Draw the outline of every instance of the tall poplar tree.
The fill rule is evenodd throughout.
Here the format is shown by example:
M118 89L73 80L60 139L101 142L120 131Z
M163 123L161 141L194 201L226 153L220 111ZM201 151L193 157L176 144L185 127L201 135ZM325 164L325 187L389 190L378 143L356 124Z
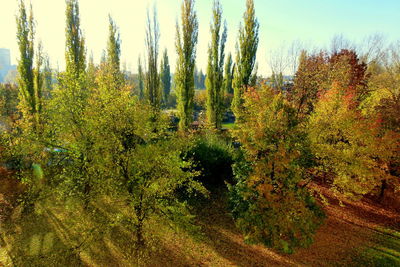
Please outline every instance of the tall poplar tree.
M114 21L110 15L109 17L109 34L107 46L107 63L111 72L113 77L117 83L116 85L121 85L123 77L120 68L121 43L120 34L118 29Z
M18 81L21 106L23 117L34 119L35 123L38 123L38 115L41 104L39 103L41 94L39 90L41 90L40 85L40 79L41 53L37 56L36 67L36 71L34 68L34 42L35 28L32 10L32 6L29 16L27 14L26 8L22 0L19 3L19 15L16 20L17 24L17 40L19 48L20 56L18 63ZM41 51L41 45L39 47L39 51Z
M224 92L227 94L233 94L233 89L232 84L233 80L234 68L233 64L232 57L231 53L229 53L226 59L226 61L224 69L224 85L223 83L224 88Z
M86 64L85 61L86 54L85 45L85 41L82 34L80 27L80 20L78 0L67 0L66 2L67 6L66 11L66 50L65 54L66 60L66 74L76 78L85 73Z
M259 27L259 23L255 16L254 0L247 0L246 5L246 10L243 17L244 21L244 25L241 25L239 31L239 39L237 45L236 65L233 82L234 92L234 96L232 104L232 110L234 111L236 118L239 118L243 103L242 96L247 87L252 86L251 82L256 80L252 77L254 70L259 39L258 35Z
M120 47L121 43L119 31L114 21L110 15L109 18L109 34L107 44L106 56L105 61L101 66L99 78L99 81L104 89L109 90L120 90L124 82L124 76L120 68L120 57L121 51Z
M161 83L164 101L164 103L167 103L171 88L171 77L169 60L168 56L167 49L165 49L163 55L162 61L161 62L161 66L160 73Z
M181 28L177 22L176 31L176 48L178 56L175 76L175 80L178 106L178 111L180 119L179 126L180 130L186 130L190 125L193 119L194 77L194 73L196 54L196 47L198 39L198 22L196 13L194 9L194 0L183 0L181 8Z
M223 105L222 107L223 93L223 72L225 43L227 36L227 31L226 24L222 27L222 8L219 0L215 0L213 8L213 21L210 27L210 30L212 37L208 52L208 62L206 82L207 98L207 117L208 123L216 128L221 128Z
M139 57L138 60L138 90L139 88L138 94L140 100L144 99L144 77L143 68L141 60L141 57Z
M145 41L147 56L147 66L145 78L145 96L149 102L154 108L159 109L161 101L160 80L160 76L158 70L158 64L159 42L160 34L158 21L157 16L156 8L154 7L153 13L153 17L151 18L148 10L147 15L146 36Z

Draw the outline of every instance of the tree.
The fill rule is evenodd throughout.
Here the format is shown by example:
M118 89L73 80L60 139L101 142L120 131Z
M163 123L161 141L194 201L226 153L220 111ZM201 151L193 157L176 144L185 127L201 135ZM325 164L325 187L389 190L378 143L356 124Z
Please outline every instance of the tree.
M302 51L299 61L299 66L294 79L294 85L291 97L295 104L297 108L298 116L301 116L309 114L313 111L315 102L316 103L319 90L326 88L326 84L328 83L328 72L329 68L328 63L328 58L326 53L322 52L312 55L308 55L306 51Z
M147 66L145 78L145 97L154 108L157 109L160 107L161 101L160 78L160 75L158 71L158 66L159 40L160 36L159 27L158 23L157 18L156 8L154 6L152 21L150 17L149 10L147 12L146 36L145 40L147 55Z
M49 113L51 120L50 130L51 139L50 143L52 147L62 148L68 156L71 162L73 167L70 171L70 175L62 174L61 179L68 183L68 187L59 187L68 191L68 194L76 193L84 198L86 206L89 203L92 186L92 181L87 169L90 168L90 154L93 144L92 140L88 139L87 130L88 130L87 123L84 116L87 108L90 91L87 87L89 85L86 73L86 64L85 60L86 51L84 46L85 42L81 32L80 25L79 8L77 0L67 0L66 15L66 46L65 50L66 68L65 72L59 74L58 78L59 82L57 87L54 91L54 98L51 99L49 106Z
M20 56L18 63L18 81L20 93L20 108L23 114L23 118L34 123L33 127L37 132L39 125L39 113L41 109L41 85L40 68L42 63L41 46L39 46L38 54L36 58L36 70L33 66L34 62L34 44L35 28L32 10L32 6L29 17L27 15L26 8L22 0L19 3L19 15L17 18L17 39L19 48Z
M123 80L124 78L122 73L120 69L120 57L121 51L120 47L121 43L120 36L118 29L114 21L110 15L109 18L109 34L107 46L107 54L106 63L109 74L110 80L109 86L116 90L120 89L123 84Z
M373 193L374 190L381 185L383 180L390 180L391 178L387 164L393 155L393 148L396 146L393 139L380 134L380 120L374 119L371 120L364 117L358 108L358 104L357 96L354 91L348 91L344 88L340 88L340 83L335 83L325 94L321 95L313 113L310 115L308 129L313 153L317 155L318 169L330 184L334 190L344 194L349 197L357 199L366 194Z
M286 253L292 253L295 247L306 247L312 243L313 234L320 224L323 213L318 206L305 185L311 180L308 170L314 165L306 133L297 119L295 109L279 92L277 93L268 87L249 89L244 95L244 108L241 115L241 120L237 123L238 127L234 134L242 146L243 160L236 163L234 167L234 172L236 176L236 184L230 187L230 203L233 217L238 227L243 233L247 242L254 243L262 243L267 246L279 249Z
M144 99L144 77L143 68L140 56L138 59L138 87L139 91L138 94L140 100Z
M213 21L210 27L210 30L212 37L208 52L208 63L206 80L207 100L207 119L209 124L218 129L221 127L222 118L223 102L223 68L225 53L224 51L227 34L226 23L222 30L222 8L219 1L215 0L213 8Z
M186 130L190 125L193 119L194 79L194 72L196 53L196 48L198 37L198 25L197 16L194 7L194 0L183 0L181 10L181 30L178 23L176 27L176 48L178 56L176 67L175 80L175 86L176 90L178 111L180 120L179 123L179 128L182 130Z
M259 38L258 39L259 24L255 16L254 4L253 0L246 0L246 10L243 17L245 26L241 25L239 31L239 39L237 45L237 50L235 71L233 83L234 85L234 96L232 104L232 109L234 112L237 119L239 117L243 102L242 97L243 92L250 86L252 86L251 81L254 80L252 76L256 60L256 54L258 46Z
M225 94L233 94L233 89L232 85L234 69L231 52L229 53L227 57L224 69L224 90Z
M80 27L80 21L78 0L66 0L66 51L65 55L66 59L66 73L76 78L79 78L81 74L85 72L86 67L85 58L86 56L85 43Z
M170 94L171 88L171 77L169 61L167 51L167 49L165 49L163 56L163 58L161 62L160 75L161 82L163 95L164 99L164 103L167 103L169 94Z

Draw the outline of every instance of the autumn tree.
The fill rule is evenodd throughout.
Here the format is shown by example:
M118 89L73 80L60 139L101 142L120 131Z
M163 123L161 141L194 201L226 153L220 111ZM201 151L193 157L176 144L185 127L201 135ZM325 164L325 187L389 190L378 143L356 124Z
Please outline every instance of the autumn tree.
M163 57L161 61L160 75L162 90L164 101L164 103L167 103L169 94L170 94L171 88L171 76L169 60L168 56L167 49L165 49L163 55Z
M175 75L175 86L176 90L178 111L180 120L179 123L179 127L182 131L188 129L193 119L193 108L194 104L193 100L194 96L194 73L196 54L196 48L198 37L198 25L197 16L194 7L195 0L183 0L181 8L181 28L177 22L176 31L176 49L178 56Z
M220 2L216 0L213 7L213 20L210 29L212 39L208 51L208 62L206 79L207 101L207 117L208 123L217 129L221 127L223 106L222 99L223 101L223 72L225 52L225 44L227 36L227 32L226 25L222 26L222 8Z
M335 83L326 93L321 96L315 107L315 111L311 115L309 121L308 130L312 146L313 153L317 156L318 168L326 181L332 185L333 189L352 198L359 198L366 194L372 193L374 189L380 186L383 180L390 179L390 174L388 170L387 163L391 157L393 152L391 148L394 144L392 139L379 134L380 124L379 120L370 120L363 116L357 105L358 101L357 96L354 91L347 91L341 87L340 83Z
M234 167L234 172L236 176L236 184L230 187L232 214L237 226L243 233L246 241L252 243L262 243L267 246L279 249L286 253L292 253L295 247L308 247L312 242L314 233L320 224L323 214L308 190L305 186L311 179L308 171L314 164L306 133L296 117L296 111L293 105L285 99L281 93L277 93L267 87L248 90L243 96L244 102L244 109L240 115L242 119L238 123L238 128L233 134L242 145L243 161L239 161Z
M234 91L234 96L232 104L232 109L234 112L236 117L239 118L243 102L242 97L243 93L249 86L253 86L252 81L254 81L253 73L256 61L256 55L259 39L258 35L259 27L259 23L255 16L254 1L252 0L246 0L246 10L243 16L244 24L240 26L239 33L239 39L237 45L237 50L235 70L233 83Z
M314 105L317 100L318 93L320 89L325 87L327 83L328 69L328 61L327 56L324 52L316 53L318 54L309 55L304 49L301 53L299 60L299 66L295 75L294 80L294 85L293 89L291 93L291 97L295 105L297 110L298 116L306 115L313 111Z

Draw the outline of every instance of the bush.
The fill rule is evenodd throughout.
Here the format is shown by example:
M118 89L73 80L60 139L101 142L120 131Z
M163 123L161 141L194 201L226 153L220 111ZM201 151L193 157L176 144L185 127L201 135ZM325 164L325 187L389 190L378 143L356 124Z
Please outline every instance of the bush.
M234 150L228 141L219 136L215 133L209 132L201 133L194 137L193 143L185 153L185 157L191 158L196 166L195 169L202 172L198 179L199 181L203 183L206 187L210 189L214 187L223 185L225 181L231 182L233 176L232 169L232 165L234 162Z

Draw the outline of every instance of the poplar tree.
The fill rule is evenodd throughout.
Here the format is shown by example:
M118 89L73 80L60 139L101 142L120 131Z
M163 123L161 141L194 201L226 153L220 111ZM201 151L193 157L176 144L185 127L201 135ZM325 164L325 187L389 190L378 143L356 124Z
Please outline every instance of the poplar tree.
M171 77L169 61L167 50L168 49L165 49L163 55L163 57L161 63L160 75L161 81L162 90L164 99L164 103L167 103L171 88Z
M224 85L223 83L224 88L224 92L227 94L233 94L233 89L232 85L234 70L233 62L231 53L229 53L226 59L226 61L224 69Z
M222 30L222 8L219 0L215 0L213 8L213 21L210 27L210 30L212 37L208 52L208 62L206 82L207 98L207 117L208 123L216 128L221 128L223 105L222 107L223 91L223 76L224 52L227 35L226 23Z
M79 76L85 73L86 64L85 63L86 52L85 47L85 41L82 34L80 27L80 20L78 0L67 0L66 2L67 6L66 11L66 50L65 54L66 60L66 73L72 77L79 78Z
M232 110L234 111L236 118L239 118L243 103L242 94L249 86L253 86L252 82L256 81L252 75L254 70L259 39L258 35L259 27L259 23L255 16L254 1L252 0L247 0L246 5L246 10L243 17L244 21L244 25L241 25L239 31L239 39L237 45L236 65L233 82L234 92L234 96L232 104Z
M153 13L153 17L151 18L148 10L147 15L146 36L145 41L147 56L147 66L145 78L145 97L154 108L159 109L161 101L160 80L160 76L158 70L158 64L159 42L160 34L158 21L157 16L156 10L154 7Z
M19 92L21 104L20 105L23 117L27 117L35 120L35 127L37 126L39 109L41 108L40 99L41 94L39 90L41 85L40 81L41 51L39 54L36 61L36 69L34 69L34 42L35 28L32 10L32 6L28 17L26 9L23 1L19 1L19 15L16 19L17 25L17 40L19 48L20 56L18 63L18 78ZM41 46L38 47L40 52L41 50Z
M143 68L141 60L141 57L139 57L138 60L138 88L139 90L138 94L140 100L144 99L144 77Z
M99 82L101 83L103 88L107 90L119 90L122 88L124 81L124 77L121 71L120 66L120 57L121 51L120 47L121 43L119 31L114 21L110 15L109 17L109 34L107 44L106 56L105 61L101 66L99 78Z
M194 72L196 53L196 48L198 37L198 25L197 16L194 7L194 0L183 0L181 8L181 28L177 22L176 31L176 49L178 56L176 67L175 80L176 88L178 113L180 118L179 127L182 130L186 130L190 125L193 119L194 77Z

